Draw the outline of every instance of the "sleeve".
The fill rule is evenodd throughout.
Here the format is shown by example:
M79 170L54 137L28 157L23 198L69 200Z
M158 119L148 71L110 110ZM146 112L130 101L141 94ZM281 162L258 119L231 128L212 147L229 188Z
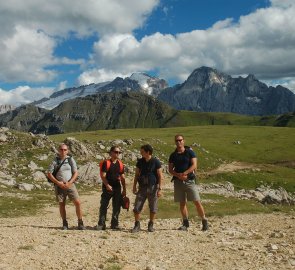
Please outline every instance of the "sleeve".
M57 163L56 159L54 159L51 164L50 164L48 168L48 172L53 173L55 168L57 164Z
M174 153L172 153L169 158L169 163L174 163Z
M141 163L142 159L138 159L136 163L136 167L140 169L141 167Z
M162 167L161 163L159 159L156 159L156 163L155 161L156 165L156 169L160 169Z
M197 158L197 154L192 150L190 149L189 151L191 158Z
M73 157L72 156L69 160L70 166L71 164L72 172L73 173L77 171L77 164Z
M107 168L105 167L107 167L106 162L106 160L104 160L102 166L102 172L106 172L105 173L107 172Z

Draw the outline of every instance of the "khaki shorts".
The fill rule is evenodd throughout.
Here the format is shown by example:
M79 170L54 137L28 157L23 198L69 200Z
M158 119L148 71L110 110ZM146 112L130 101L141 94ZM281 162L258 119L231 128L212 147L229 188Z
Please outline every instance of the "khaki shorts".
M65 202L67 195L71 201L79 199L79 197L77 189L74 183L73 183L71 187L69 189L65 190L60 188L55 185L55 189L56 201L62 203L60 202Z
M133 208L134 213L139 213L142 211L144 203L145 203L146 199L148 199L148 203L149 207L151 213L157 213L158 209L157 185L153 185L155 186L147 187L143 186L143 187L140 186L137 194L136 197L134 205L134 210Z
M176 179L172 182L174 182L174 202L196 201L200 201L200 196L198 191L197 186L194 181L194 180L183 181Z

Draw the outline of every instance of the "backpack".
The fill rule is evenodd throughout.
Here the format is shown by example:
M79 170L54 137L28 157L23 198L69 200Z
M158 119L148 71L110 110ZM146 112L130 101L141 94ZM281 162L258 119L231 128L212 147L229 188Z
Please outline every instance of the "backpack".
M106 170L108 173L111 164L111 160L110 159L107 159L100 161L99 165L100 171L100 176L102 179L102 172L103 174L102 168L105 161L106 163ZM119 168L119 173L122 174L123 174L124 170L124 166L121 160L118 159L120 170Z

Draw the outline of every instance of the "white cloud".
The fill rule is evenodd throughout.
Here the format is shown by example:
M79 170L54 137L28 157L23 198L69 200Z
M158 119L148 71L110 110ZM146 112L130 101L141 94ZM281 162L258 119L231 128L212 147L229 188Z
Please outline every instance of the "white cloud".
M45 82L50 81L57 76L57 71L53 69L52 65L62 65L83 64L83 60L79 59L75 59L59 58L55 57L55 49L61 37L66 38L73 33L78 37L82 37L96 33L103 35L106 33L119 32L130 32L136 28L142 26L147 16L158 4L160 0L148 0L144 1L132 0L125 0L124 3L120 0L102 0L98 1L88 0L53 0L49 1L45 0L12 0L8 1L1 1L0 6L0 60L0 80L7 82L18 82L22 81L31 82Z
M186 33L180 33L175 36L156 33L138 40L132 34L118 34L106 35L94 45L94 53L91 59L97 63L97 68L113 71L129 72L140 70L146 71L155 69L159 70L160 76L169 79L178 78L181 82L197 67L205 65L216 68L233 75L254 73L259 79L272 79L284 76L295 77L295 1L286 1L273 0L271 7L257 10L249 15L242 16L236 24L229 18L215 23L209 30L196 30Z
M116 72L111 70L99 69L93 69L83 73L79 76L78 81L79 85L87 85L93 83L105 82L114 80L116 77L120 77L123 78L130 75L131 74L126 73L126 74Z
M9 91L6 91L2 89L0 89L0 94L1 98L0 105L4 104L8 104L12 105L17 106L24 104L30 103L34 101L39 100L45 97L49 97L54 91L54 88L32 88L28 86L21 86L16 88Z

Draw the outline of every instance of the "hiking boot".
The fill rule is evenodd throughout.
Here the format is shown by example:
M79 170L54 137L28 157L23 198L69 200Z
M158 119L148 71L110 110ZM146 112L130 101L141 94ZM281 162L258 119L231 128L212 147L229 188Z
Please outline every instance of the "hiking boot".
M138 221L136 221L134 227L131 231L131 233L135 233L140 231L140 222Z
M63 223L62 230L68 230L68 224L67 220L63 220Z
M210 228L209 227L207 219L203 219L202 222L202 231L206 231Z
M178 230L185 231L187 231L189 226L189 222L188 219L184 219L183 222L182 226L179 227Z
M111 225L111 229L114 230L120 230L120 229L119 225Z
M148 226L148 232L154 232L155 230L153 227L153 222L151 221L149 221Z
M78 230L84 230L85 228L83 222L83 220L78 220Z
M96 230L106 230L106 225L105 224L101 225L99 223L96 227Z

